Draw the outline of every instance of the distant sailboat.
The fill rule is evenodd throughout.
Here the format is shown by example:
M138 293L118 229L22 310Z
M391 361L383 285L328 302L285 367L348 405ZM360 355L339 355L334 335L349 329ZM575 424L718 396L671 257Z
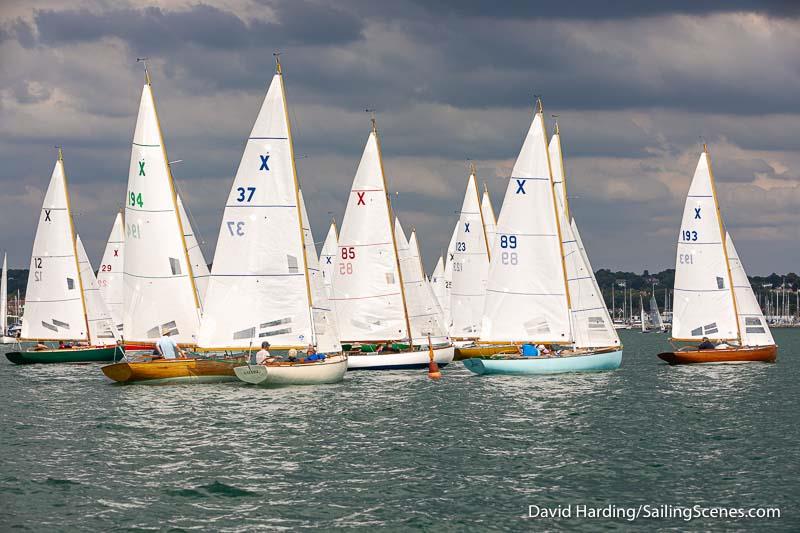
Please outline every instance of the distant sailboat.
M78 251L79 242L75 238L66 177L61 149L58 156L44 200L34 241L26 295L26 301L20 341L36 341L36 346L28 350L6 353L7 358L16 364L98 361L111 361L122 354L116 347L114 336L98 335L98 328L90 327L84 284L89 285L89 280L82 280ZM44 349L44 342L63 341L82 345L71 349Z
M445 292L444 290L445 286L444 273L444 260L440 255L429 281L430 284L437 301L442 312L443 325L445 325L444 316L444 310L443 301Z
M662 332L666 331L666 327L662 319L655 296L655 290L652 291L649 304L650 310L649 317L650 321L653 326L657 331Z
M485 224L478 192L474 165L472 165L460 214L456 243L452 264L451 315L450 335L457 347L455 359L459 359L460 347L473 344L480 336L490 259L489 237L485 230Z
M165 149L148 70L145 67L145 77L132 144L124 219L126 230L123 265L123 337L126 344L137 348L150 347L148 353L161 336L169 332L172 339L184 346L196 345L200 318L200 294L195 284L186 238L187 232L183 227L181 211ZM179 359L168 361L135 361L131 358L124 362L103 367L105 375L118 382L156 381L178 377L202 379L203 375L195 359Z
M644 308L642 295L640 290L639 294L640 304L640 325L642 333L648 333L652 331L648 326L648 316Z
M777 355L777 348L753 292L730 236L726 233L720 212L709 154L704 145L686 200L677 248L673 309L672 338L673 342L697 342L705 338L719 343L716 348L700 349L696 346L686 346L679 350L657 354L660 358L671 364L736 362L756 361L773 362Z
M334 271L333 295L343 346L349 351L348 369L387 369L427 367L429 361L427 341L420 328L411 322L408 298L401 270L390 202L387 192L375 119L353 182L344 218L341 225ZM452 361L453 349L448 338L440 344L433 342L436 362L443 365Z
M8 269L7 266L7 255L5 252L3 256L2 273L0 279L0 344L9 344L15 342L16 338L8 335L8 325L7 278Z
M123 291L124 225L122 213L117 213L103 256L97 277L100 293L110 312L118 332L122 335L123 327L122 323L123 309Z
M444 324L449 333L452 322L451 310L453 263L456 245L459 223L457 220L450 240L445 257L444 269L443 273L444 285L442 299L440 303L443 313Z
M332 297L332 285L334 265L334 261L338 247L338 235L335 220L332 221L321 251L319 260L323 277L324 285L328 298Z
M551 170L551 156L540 102L512 173L498 223L492 255L480 343L486 346L486 353L495 355L466 359L463 365L477 374L538 374L615 369L621 364L622 350L592 273L575 225L570 220L565 187L557 185L557 174L563 180L563 168L559 160L555 170ZM537 352L535 344L548 345L551 353L529 356ZM517 344L523 344L521 357L517 350Z

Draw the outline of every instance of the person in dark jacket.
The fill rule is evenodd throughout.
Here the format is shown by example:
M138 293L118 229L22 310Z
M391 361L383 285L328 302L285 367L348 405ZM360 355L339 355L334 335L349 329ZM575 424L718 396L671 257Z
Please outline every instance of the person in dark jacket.
M710 350L715 349L715 345L707 338L709 337L704 337L701 342L698 346L698 350Z

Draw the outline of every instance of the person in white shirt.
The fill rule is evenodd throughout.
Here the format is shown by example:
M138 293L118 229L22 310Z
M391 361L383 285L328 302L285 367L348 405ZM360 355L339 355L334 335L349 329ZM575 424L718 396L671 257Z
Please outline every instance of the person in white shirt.
M271 360L271 356L269 351L270 343L264 340L261 345L261 349L256 354L256 364L265 364Z
M187 357L183 351L174 340L170 338L171 333L168 329L156 343L156 351L165 359L176 359L176 352L182 360Z

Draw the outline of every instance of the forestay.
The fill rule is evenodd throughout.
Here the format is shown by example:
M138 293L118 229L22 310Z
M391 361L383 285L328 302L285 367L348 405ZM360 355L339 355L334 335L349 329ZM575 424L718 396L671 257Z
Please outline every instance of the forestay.
M184 234L184 240L187 250L199 303L202 311L210 274L208 267L184 206L179 194L177 200L178 208L181 219L181 223Z
M91 346L114 345L119 336L110 312L101 295L96 277L80 238L76 235L76 246L80 273L86 309L86 320L89 330L89 339Z
M290 126L285 101L282 75L278 72L273 78L248 140L225 207L207 292L199 345L206 349L241 349L267 341L276 347L300 347L311 342L311 323L309 295L300 227L300 213Z
M334 266L334 262L338 247L338 240L335 222L332 221L327 235L321 251L319 261L321 264L321 269L326 293L329 298L332 296L332 285Z
M108 308L118 332L122 332L123 324L122 320L123 312L123 289L124 227L121 213L117 213L114 223L108 239L97 277L100 293Z
M374 129L369 136L353 182L339 236L337 253L334 265L333 296L342 341L407 340L410 334L405 312L398 262L393 233L389 202L387 196L377 133Z
M471 173L469 177L458 224L457 236L452 264L451 311L451 320L450 335L458 339L480 337L480 327L484 306L489 266L489 252L475 175Z
M738 340L738 328L725 249L723 244L722 223L720 218L708 153L704 151L701 155L687 196L677 246L672 337L677 340L694 340L708 337L713 339Z
M123 282L124 288L123 325L124 340L134 342L155 342L163 333L170 331L178 343L195 344L199 321L199 307L177 208L177 200L164 146L150 81L144 85L133 140L124 220L126 227Z
M739 326L742 333L742 346L769 346L775 344L773 337L755 295L730 235L726 232L726 243L728 257L737 306L739 321Z
M85 312L81 290L69 202L63 160L59 154L43 203L33 247L27 286L21 335L23 339L79 340L88 340Z
M324 283L323 274L317 259L316 250L302 191L298 191L301 210L301 219L306 253L308 281L311 293L313 321L311 334L318 353L336 353L342 351L335 314L330 303Z
M535 116L512 172L505 196L492 251L485 307L481 330L481 340L487 342L527 341L549 343L572 343L567 296L567 288L548 152L547 139L541 110Z

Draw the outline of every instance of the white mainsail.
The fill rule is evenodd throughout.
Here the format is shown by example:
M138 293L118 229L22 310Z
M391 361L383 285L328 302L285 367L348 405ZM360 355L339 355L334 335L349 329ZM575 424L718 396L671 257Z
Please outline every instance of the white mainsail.
M481 329L481 340L488 343L521 341L551 343L571 343L573 339L571 333L567 283L563 255L561 237L548 152L547 136L540 106L535 116L513 169L504 200L492 251L485 307Z
M318 353L336 353L342 351L335 314L329 300L323 277L323 272L320 268L311 228L305 204L301 190L298 190L301 210L301 221L306 254L308 280L311 294L311 305L313 318L311 334Z
M414 342L418 344L426 341L427 336L440 339L446 336L440 323L439 310L430 299L427 284L422 271L415 235L414 237L413 248L406 238L399 219L395 218L395 237L405 293L405 299L408 310L408 316Z
M481 202L481 210L483 218L484 229L489 248L490 251L492 248L496 231L496 219L493 207L491 201L488 189L484 183L484 190Z
M111 232L109 236L97 276L100 293L110 312L118 332L122 332L123 326L123 301L124 297L123 282L124 256L124 225L121 213L117 213Z
M487 236L484 229L484 223L474 171L469 176L459 220L455 249L453 253L450 313L451 319L449 334L456 339L479 338L481 321L483 313L490 259Z
M374 122L354 178L338 240L339 249L334 262L333 297L342 341L370 341L407 340L411 337L392 223L391 210L387 193L377 133Z
M664 325L658 306L655 296L655 290L651 293L649 305L650 309L650 313L649 318L654 327L660 331L664 331Z
M311 304L302 234L294 155L282 76L280 68L272 80L245 147L225 208L208 286L198 345L205 349L244 349L268 340L275 348L303 347L312 341Z
M677 246L673 310L673 324L672 337L676 340L696 340L705 337L722 340L738 340L740 336L736 317L730 273L723 238L724 238L708 152L704 151L701 155L687 196Z
M443 275L444 281L443 297L441 304L444 320L444 324L446 328L450 329L452 323L451 312L451 296L452 284L453 262L458 232L459 223L457 221L454 227L452 235L449 242L445 258L444 271Z
M124 219L126 228L123 283L124 289L123 324L124 340L131 342L155 342L165 331L172 331L173 339L180 343L195 344L199 321L199 305L177 205L177 198L164 144L148 74L143 88L133 141Z
M431 286L442 313L443 326L444 324L444 308L443 304L445 283L444 276L444 259L440 256L438 260L429 282Z
M184 240L187 250L192 272L194 278L195 286L201 310L202 310L206 291L210 274L207 263L197 240L186 212L180 195L177 195L178 210L181 218L181 223L184 234Z
M86 319L89 330L89 338L90 344L95 346L104 345L113 345L119 337L111 314L101 295L96 277L79 235L76 238L76 247L84 299L86 308Z
M26 293L21 335L22 339L57 340L88 340L88 330L76 255L74 234L63 160L60 152L44 199L33 247Z
M435 314L437 324L437 336L446 336L447 332L444 326L443 313L441 306L434 292L430 281L425 274L420 248L417 236L416 229L412 228L411 234L408 240L410 253L418 260L418 270L415 275L424 281L425 292L424 296L426 309Z
M7 319L8 315L7 300L7 254L4 252L2 268L2 272L0 275L0 337L5 336L7 331Z
M728 257L736 299L740 330L742 334L742 346L768 346L776 344L773 337L755 295L730 235L726 231L726 240Z
M335 221L332 221L321 251L319 260L321 267L325 289L328 297L332 297L332 286L334 266L334 262L338 248L338 239Z
M648 327L647 324L648 320L647 315L645 311L643 303L643 299L640 291L639 295L640 303L640 323L641 331L644 332L648 331Z

